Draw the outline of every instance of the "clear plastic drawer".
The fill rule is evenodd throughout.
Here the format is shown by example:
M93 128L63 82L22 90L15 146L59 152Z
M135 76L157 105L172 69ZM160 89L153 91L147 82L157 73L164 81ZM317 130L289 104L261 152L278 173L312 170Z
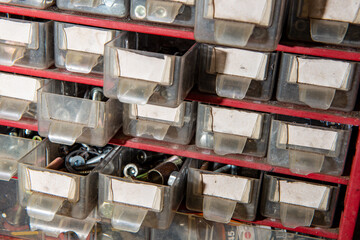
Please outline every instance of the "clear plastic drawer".
M44 9L54 4L55 2L55 0L0 0L0 3L3 4L3 3L5 4L21 6L25 6L34 8L43 9Z

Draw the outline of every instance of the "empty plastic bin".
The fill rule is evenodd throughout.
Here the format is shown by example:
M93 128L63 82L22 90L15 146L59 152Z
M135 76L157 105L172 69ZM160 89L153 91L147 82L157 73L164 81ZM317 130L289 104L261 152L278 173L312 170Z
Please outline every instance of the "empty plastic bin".
M195 20L195 0L130 0L131 4L130 15L133 20L138 20L170 24L184 26L193 27Z
M355 62L300 55L283 53L281 59L280 71L276 98L280 101L311 106L309 107L326 110L330 109L342 111L350 111L354 108L358 91L360 75L360 67L359 63Z
M246 111L231 108L214 106L203 104L199 104L198 107L197 123L196 138L196 146L200 148L211 149L217 154L221 155L232 154L241 154L262 157L266 155L271 119L270 114Z
M116 98L125 103L136 104L148 104L159 105L169 107L177 107L185 98L194 84L198 45L192 41L153 35L149 35L130 32L123 32L115 39L106 45L105 50L104 91L106 96L110 98Z
M195 35L195 39L199 42L243 48L264 51L271 51L275 50L281 36L286 0L228 0L224 1L220 0L196 0L196 6Z
M342 174L344 167L349 146L352 128L350 125L346 125L320 121L281 116L273 116L271 128L267 160L268 164L289 168L293 172L300 174L319 173L329 174L338 176Z
M50 141L61 144L71 145L77 142L85 143L91 145L102 146L106 145L109 141L116 133L122 125L122 105L119 101L111 99L96 99L95 95L103 90L96 88L91 89L90 86L69 82L62 82L53 80L40 89L38 95L38 129L40 136L49 137Z
M87 74L91 72L99 73L103 73L103 57L105 44L113 39L118 35L120 31L114 30L91 27L80 25L59 22L55 22L55 65L59 68L65 68L69 71Z
M171 108L146 104L147 105L124 104L123 123L123 130L126 135L145 138L186 145L191 141L195 131L195 127L197 108L197 103L185 101L176 108Z
M200 51L200 56L198 86L200 91L210 93L214 93L222 97L237 99L269 100L272 96L276 73L278 54L274 53L257 52L232 48L201 44Z
M45 69L51 66L54 62L53 39L53 22L48 20L38 19L24 20L12 18L0 18L0 64L8 66L18 66L35 68L40 69Z

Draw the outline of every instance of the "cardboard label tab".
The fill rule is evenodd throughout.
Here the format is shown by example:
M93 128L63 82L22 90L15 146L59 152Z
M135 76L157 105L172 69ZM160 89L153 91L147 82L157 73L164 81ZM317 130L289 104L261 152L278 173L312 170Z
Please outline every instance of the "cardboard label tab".
M229 48L215 47L213 53L215 57L212 62L212 67L217 73L221 73L229 75L233 75L243 77L259 80L264 80L266 76L267 65L269 54L265 53L236 49Z
M111 40L113 35L111 30L102 30L83 27L71 26L73 27L65 27L64 30L66 37L66 43L67 49L76 51L85 52L102 55L104 54L104 45Z
M115 179L111 179L111 192L110 190L108 198L116 202L128 204L142 207L152 209L157 211L161 211L162 209L163 192L161 188L157 186L149 184L134 183L130 182L122 181Z
M10 20L0 19L0 40L4 40L16 42L20 43L29 44L31 41L31 27L32 29L31 23L21 22L12 21Z
M64 175L56 173L44 171L40 171L29 169L27 169L27 175L26 188L32 191L39 192L60 197L71 199L77 199L77 183L75 179L71 177Z
M180 104L177 108L171 108L160 106L147 104L145 105L139 105L133 104L131 108L131 115L138 117L153 119L161 120L169 122L180 122L181 118L183 115L185 108L185 103Z
M12 74L0 73L0 95L3 96L9 97L26 100L34 102L37 102L37 91L41 86L41 85L40 81L34 78L30 77L21 76Z
M247 137L255 139L259 139L261 136L262 124L263 116L260 114L252 112L248 112L215 107L211 107L212 121L212 129L214 132L218 132L236 135Z
M312 208L323 210L327 210L330 194L330 188L326 186L322 186L318 185L305 183L301 182L290 182L281 180L278 181L279 185L279 202L297 205Z
M310 17L315 18L338 21L353 23L356 22L356 19L359 13L360 4L360 0L325 0L327 1L319 0L312 0L310 7Z
M237 176L231 176L216 174L206 174L202 173L203 194L206 195L218 197L237 201L247 203L250 201L250 196L252 184L252 181L246 178L241 177Z

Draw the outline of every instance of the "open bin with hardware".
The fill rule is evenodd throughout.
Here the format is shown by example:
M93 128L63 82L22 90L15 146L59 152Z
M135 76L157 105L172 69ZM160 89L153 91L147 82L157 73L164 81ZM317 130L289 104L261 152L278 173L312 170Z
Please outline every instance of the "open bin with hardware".
M193 27L195 20L195 0L130 0L131 2L130 15L131 19L144 21L164 23L168 24L184 26L189 27Z
M123 32L116 38L105 46L104 92L107 97L117 99L121 102L132 104L149 104L175 108L180 105L192 88L194 84L198 45L193 41L153 35L149 35L131 32Z
M99 146L103 146L107 144L109 140L113 137L122 125L122 105L119 101L112 99L108 99L104 97L102 88L69 82L65 82L53 80L40 89L38 93L38 131L41 136L49 137L50 141L61 144L71 145L78 142Z
M281 36L286 0L248 0L244 1L232 0L196 0L196 7L195 34L195 39L200 42L255 50L266 51L274 51L276 48Z
M98 171L104 167L111 172L115 169L111 164L107 164L118 152L118 147L109 145L102 148L89 146L84 144L76 144L72 146L61 145L52 143L46 138L36 147L19 161L18 171L19 189L19 199L20 205L26 209L27 213L33 220L30 221L30 227L34 229L41 228L46 228L42 225L48 226L46 230L51 231L51 226L55 226L59 228L56 232L63 232L70 231L67 227L72 227L71 231L76 231L73 228L78 225L78 235L87 236L96 221L89 215L96 206L97 198L97 193ZM78 220L86 219L87 224L85 225Z
M29 67L39 69L45 69L49 67L54 63L53 42L53 21L40 19L35 19L31 18L31 20L12 18L8 18L0 17L0 64L8 66L16 66Z
M196 138L196 146L200 148L211 149L217 154L221 155L232 154L241 154L262 157L266 156L271 118L270 114L257 112L253 112L235 109L204 104L199 104L198 107L197 123Z
M258 170L243 168L232 165L227 165L197 160L192 159L190 163L188 172L186 201L186 205L189 210L202 212L205 219L216 222L227 223L233 218L249 221L253 221L256 217L257 210L260 193L260 189L262 178L262 173Z
M189 144L195 132L195 127L197 108L197 103L195 102L184 101L176 108L172 108L147 104L146 105L128 104L124 104L123 121L123 132L127 135L138 137L153 139L184 145Z
M121 163L116 174L107 174L100 171L99 182L99 196L98 207L99 215L105 219L111 219L111 223L114 228L125 231L134 232L138 232L141 226L164 229L169 227L176 212L183 198L185 189L186 175L188 161L177 156L170 156L162 154L147 152L131 149L125 149L121 155Z
M55 65L59 68L66 68L66 70L73 72L83 73L87 74L91 72L96 73L103 73L104 51L105 44L115 38L120 32L120 31L108 29L104 29L74 24L59 22L55 22Z
M272 53L260 52L238 49L204 44L200 44L200 50L198 87L201 92L214 93L222 97L237 99L270 100L273 90L275 80L278 56L278 53Z

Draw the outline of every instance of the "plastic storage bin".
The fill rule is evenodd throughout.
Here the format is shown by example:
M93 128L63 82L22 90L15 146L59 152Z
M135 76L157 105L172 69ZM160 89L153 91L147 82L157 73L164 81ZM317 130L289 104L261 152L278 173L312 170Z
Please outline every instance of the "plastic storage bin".
M345 125L306 119L301 119L292 117L278 116L273 116L268 150L267 161L270 164L290 168L291 171L299 174L320 173L335 175L341 175L343 171L347 154L352 129L350 125Z
M268 174L264 174L263 186L262 188L261 213L263 216L277 219L280 219L282 224L286 227L294 228L300 226L304 226L331 227L333 221L338 195L340 190L338 185L323 184L301 181L283 177L275 176Z
M360 6L360 2L352 0L348 1L326 0L328 1L316 0L311 1L305 0L296 0L290 1L289 20L288 18L287 37L293 40L310 41L353 47L360 47L360 40L359 36L360 32L360 16L359 12Z
M118 35L120 31L91 27L80 25L59 22L55 22L55 65L59 68L65 68L69 71L87 74L91 72L99 73L103 73L103 62L104 48L105 44L113 39Z
M200 51L200 66L198 82L199 90L203 92L214 93L222 97L237 99L243 99L268 100L271 98L274 85L277 65L278 53L268 53L252 51L201 44Z
M77 11L86 13L90 13L118 17L124 17L128 16L129 12L129 0L57 0L57 8L65 10Z
M45 81L41 79L28 76L17 75L10 73L6 73L0 72L0 118L15 121L19 121L22 117L35 118L37 111L37 90L42 87Z
M271 51L275 50L280 39L281 35L286 0L229 0L225 1L219 0L196 0L195 39L199 42L208 43L264 51Z
M49 67L54 63L53 42L53 21L38 19L24 20L12 18L0 18L0 64L8 66L19 66L30 67L40 69L45 69Z
M133 233L129 232L116 230L116 229L112 227L111 223L105 222L106 221L102 221L97 223L98 232L97 237L96 239L103 240L150 240L150 229L148 228L142 227L137 233Z
M197 108L197 103L185 101L176 108L171 108L146 104L147 105L125 104L124 106L123 121L123 132L127 135L152 139L185 145L190 143L195 132L195 127Z
M163 23L184 26L193 27L195 20L195 0L130 0L131 4L130 15L133 20L138 20Z
M138 232L141 226L154 228L165 229L169 227L178 208L183 198L186 185L186 175L189 162L186 159L174 180L172 185L165 185L137 180L138 178L124 177L123 170L126 164L133 163L137 161L132 150L126 150L121 153L121 161L116 156L113 161L113 165L117 171L112 174L101 171L99 177L99 190L98 209L100 217L104 219L111 219L111 223L114 228L119 230L133 232Z
M298 104L307 105L313 108L322 109L326 110L330 109L342 111L350 111L354 108L358 91L360 75L360 68L359 63L341 60L327 59L316 57L299 55L293 54L283 53L281 60L279 79L276 98L280 101Z
M36 147L19 161L18 169L19 189L19 201L22 207L26 207L29 216L51 224L57 221L64 222L61 218L66 217L80 219L84 219L88 217L96 205L97 197L98 169L99 170L106 166L118 147L113 148L116 150L104 150L100 163L94 163L95 167L91 170L77 171L73 173L64 170L61 165L54 167L49 165L60 158L64 157L66 162L67 153L66 155L63 145L53 144L46 138ZM75 162L73 166L77 166Z
M266 155L270 126L271 118L269 114L255 112L251 112L235 109L202 104L199 104L198 109L196 139L196 146L200 148L213 149L215 153L220 155L231 154L241 154L262 157Z
M216 222L227 223L233 218L249 221L253 221L256 217L262 176L258 170L239 168L235 166L225 165L222 171L218 169L214 171L209 168L204 170L200 167L205 163L201 161L191 160L188 172L187 184L186 205L189 210L202 212L205 219Z
M26 6L34 8L44 9L54 4L56 2L53 0L0 0L0 3L3 4L3 3L11 5Z
M122 125L122 104L116 100L108 99L96 99L96 92L100 93L101 89L97 88L91 90L89 86L75 83L57 81L53 80L40 89L38 95L38 131L41 136L49 137L50 141L61 144L71 145L75 142L79 142L97 146L103 146L107 144L109 140L113 137Z
M118 98L121 102L133 104L148 104L159 105L169 107L177 107L185 98L193 86L197 57L197 45L192 41L153 35L148 35L130 32L125 32L105 46L105 51L104 92L107 97L112 98Z

